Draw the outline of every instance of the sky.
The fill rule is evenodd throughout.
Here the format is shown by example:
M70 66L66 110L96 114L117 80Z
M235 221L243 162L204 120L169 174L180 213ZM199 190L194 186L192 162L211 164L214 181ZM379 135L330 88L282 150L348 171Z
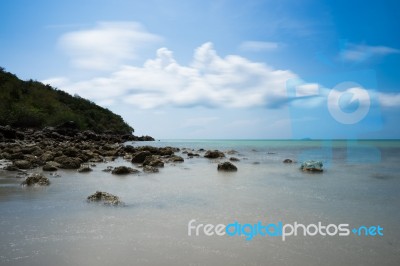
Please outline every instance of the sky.
M1 0L0 5L0 66L23 79L34 79L74 95L86 98L122 116L135 130L135 135L150 135L158 139L337 139L379 138L391 139L400 138L400 21L398 17L400 4L396 1L317 1L221 0L207 1L149 0L145 1L109 0L54 1L48 0Z

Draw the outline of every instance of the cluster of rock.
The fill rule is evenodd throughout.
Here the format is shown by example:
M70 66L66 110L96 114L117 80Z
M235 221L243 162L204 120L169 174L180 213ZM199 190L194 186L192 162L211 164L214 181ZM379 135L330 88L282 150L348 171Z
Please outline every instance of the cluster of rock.
M87 172L91 170L90 166L82 167L82 164L108 161L120 156L130 155L137 151L132 147L126 147L122 144L127 141L138 140L155 140L149 136L139 137L129 135L97 134L91 131L79 131L73 126L69 124L65 124L61 126L53 128L48 127L42 130L36 130L28 129L23 131L19 131L8 126L0 126L0 158L13 162L3 169L13 171L23 169L31 169L42 166L44 171L55 171L58 169L79 169L79 172Z

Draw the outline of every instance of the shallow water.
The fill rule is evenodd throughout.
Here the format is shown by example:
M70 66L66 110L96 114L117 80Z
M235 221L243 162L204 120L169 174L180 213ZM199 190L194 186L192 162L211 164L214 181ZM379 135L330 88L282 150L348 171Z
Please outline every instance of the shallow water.
M398 265L400 261L400 234L397 229L400 222L400 141L366 141L355 144L344 141L325 142L315 141L188 141L175 140L132 144L147 145L228 150L233 149L239 152L233 156L242 160L234 163L240 169L234 173L223 173L216 171L218 160L199 158L187 159L185 154L181 154L185 159L184 163L174 165L168 164L159 173L122 176L116 176L101 171L108 166L133 165L121 159L105 164L98 164L91 173L80 174L75 171L58 171L61 177L50 177L52 184L48 187L23 188L19 185L22 180L15 178L16 173L1 171L0 179L0 265L351 265ZM267 223L315 223L334 224L347 223L354 226L368 226L379 225L384 228L384 236L292 236L283 241L280 237L258 236L249 241L240 236L188 236L188 222L195 218L197 223L227 224L237 221L241 223L256 223L260 221ZM111 207L86 203L86 197L98 190L105 191L119 196L125 202L125 207ZM321 174L310 174L299 171L299 163L283 164L282 159L289 158L300 161L306 156L323 160L326 171Z

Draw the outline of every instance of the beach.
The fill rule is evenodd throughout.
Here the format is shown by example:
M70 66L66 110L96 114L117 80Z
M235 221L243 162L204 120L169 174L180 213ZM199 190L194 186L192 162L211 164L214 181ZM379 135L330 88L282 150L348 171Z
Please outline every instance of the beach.
M340 265L397 265L400 258L400 234L397 230L400 219L400 181L398 177L400 141L346 141L226 140L163 140L152 142L128 142L124 144L135 147L149 145L157 147L174 147L180 149L174 154L183 158L185 162L168 162L155 173L145 173L139 164L134 164L127 158L119 157L112 161L95 163L91 172L81 173L71 169L60 169L52 174L48 172L43 173L52 183L48 186L25 187L20 185L24 178L17 178L14 171L0 171L0 265L186 265ZM245 236L188 235L188 222L194 219L199 224L228 224L233 222L254 224L260 221L267 223L297 223L349 224L351 228L362 226L382 226L383 236L359 235L351 233L347 236L300 235L287 237L284 242L280 237L258 235L247 241ZM105 206L100 203L87 202L87 197L97 191L105 191L117 195L124 204L120 206ZM300 163L305 158L323 161L325 170L321 173L310 173L299 170ZM102 171L109 167L126 166L139 170L138 174L116 175ZM228 161L231 156L240 160L232 162L239 169L235 172L224 172L216 170L219 163ZM207 150L218 150L224 152L225 158L210 159L203 156ZM42 173L41 167L27 171ZM189 151L200 155L188 157ZM282 163L286 159L292 159L293 163Z

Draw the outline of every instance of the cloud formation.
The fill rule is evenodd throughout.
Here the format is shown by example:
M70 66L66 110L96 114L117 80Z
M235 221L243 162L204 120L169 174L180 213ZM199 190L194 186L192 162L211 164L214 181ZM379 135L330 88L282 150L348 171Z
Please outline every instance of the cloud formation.
M139 50L149 43L157 43L163 39L155 34L148 33L139 23L133 22L99 22L94 28L66 33L59 40L59 46L70 56L73 66L84 69L97 70L107 70L112 69L122 63L136 58Z
M102 103L112 104L114 102L122 101L140 108L156 108L165 106L180 107L188 107L197 106L234 108L259 106L273 108L278 107L287 100L286 81L291 78L296 78L295 74L288 70L276 70L263 63L257 63L236 55L230 55L221 58L214 49L212 43L205 43L195 50L192 62L189 66L180 65L175 59L172 52L166 48L157 49L156 58L148 60L140 67L124 65L107 77L99 77L87 80L75 82L67 82L61 78L51 79L44 81L60 88L72 94L78 94L83 97ZM51 83L55 81L59 82L57 84Z
M376 46L362 45L348 44L346 48L341 51L339 55L339 58L344 61L355 62L362 62L367 60L373 57L379 56L383 56L391 54L395 54L400 53L400 50L393 48L385 46Z

